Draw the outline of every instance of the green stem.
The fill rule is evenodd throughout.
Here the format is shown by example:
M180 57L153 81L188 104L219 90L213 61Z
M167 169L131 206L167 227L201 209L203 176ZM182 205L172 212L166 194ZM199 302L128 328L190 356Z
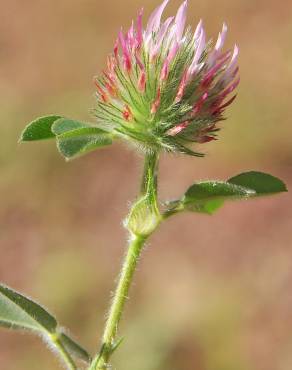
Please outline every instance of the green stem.
M157 153L153 152L146 154L144 164L144 169L141 184L141 195L149 194L154 202L157 203L157 180L158 164L158 160L159 158Z
M51 338L57 349L59 354L62 359L68 370L77 370L77 367L74 361L64 346L61 342L58 337L58 335L52 335Z
M109 314L104 331L102 343L103 343L98 360L94 369L106 369L108 364L109 359L113 351L115 345L119 322L120 322L123 310L128 297L129 290L137 264L141 251L145 241L145 238L138 236L133 236L131 241L130 241L128 250L122 269L119 280L109 313Z
M121 319L125 304L128 298L129 291L141 252L146 241L150 234L147 235L135 234L132 231L126 256L123 264L118 283L109 312L103 335L101 349L99 353L95 358L90 366L90 370L94 370L107 369L109 366L109 360L118 343L117 338L118 326ZM145 156L145 161L144 170L141 187L141 197L148 195L152 205L157 209L157 173L158 155L155 153L150 153Z
M122 269L118 285L116 291L109 314L103 337L103 343L113 345L117 333L118 325L120 321L122 313L125 303L128 298L128 293L141 251L145 241L145 238L138 236L133 236L131 241L130 241L128 250Z

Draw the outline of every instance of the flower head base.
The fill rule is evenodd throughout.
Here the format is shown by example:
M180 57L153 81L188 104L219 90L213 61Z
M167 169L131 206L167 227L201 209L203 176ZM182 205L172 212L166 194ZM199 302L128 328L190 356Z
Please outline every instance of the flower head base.
M191 149L192 143L205 143L215 139L218 130L217 123L224 119L223 115L225 108L233 102L235 96L230 97L239 82L237 61L239 48L235 46L233 51L222 51L228 27L224 24L214 47L211 41L207 42L202 22L200 21L194 33L188 27L185 31L187 0L181 5L175 17L171 17L162 22L162 13L170 0L165 0L152 14L144 30L142 24L142 10L139 15L136 24L132 23L128 32L120 32L112 54L108 58L108 68L96 82L98 103L94 111L100 127L111 132L116 136L127 139L146 149L170 151L202 156Z

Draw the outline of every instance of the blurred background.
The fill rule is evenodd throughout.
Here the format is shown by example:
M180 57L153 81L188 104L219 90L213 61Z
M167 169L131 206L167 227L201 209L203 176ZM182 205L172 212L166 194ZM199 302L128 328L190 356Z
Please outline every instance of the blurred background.
M101 72L121 25L127 27L144 4L146 18L157 4L156 0L103 1L99 0L9 0L1 0L0 29L0 199L0 280L42 302L92 352L98 347L110 296L125 248L126 236L121 223L136 192L141 170L141 158L124 144L117 144L66 164L57 151L53 141L18 145L17 140L25 124L38 116L56 113L78 119L90 120L89 109L94 106L92 77ZM114 356L113 369L124 370L285 370L292 368L292 208L291 193L275 197L229 204L212 217L194 214L182 215L166 222L151 240L141 261L121 328L126 340ZM241 83L237 100L227 112L229 118L223 125L219 141L201 146L208 154L205 159L169 156L161 159L160 193L163 198L180 196L190 184L199 179L224 179L246 170L254 169L269 172L284 179L292 190L292 134L291 111L292 81L292 1L265 0L190 0L188 20L194 27L202 16L209 36L216 38L224 20L229 26L228 45L238 43L240 47ZM51 370L59 368L59 364L37 338L5 330L0 332L0 368L4 370ZM172 0L166 13L173 13L181 3L177 0Z

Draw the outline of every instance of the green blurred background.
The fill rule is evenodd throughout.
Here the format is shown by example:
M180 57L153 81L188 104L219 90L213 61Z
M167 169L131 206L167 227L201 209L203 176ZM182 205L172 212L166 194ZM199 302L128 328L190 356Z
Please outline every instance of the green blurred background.
M1 0L0 29L0 96L1 100L0 149L0 243L1 247L0 280L37 299L50 309L71 332L92 351L96 349L101 333L110 296L125 247L126 236L120 221L127 212L129 201L135 197L141 170L141 158L125 145L117 144L67 164L58 154L53 142L17 145L18 136L25 124L40 115L59 113L77 119L90 119L89 110L94 104L92 77L101 72L121 24L126 28L144 4L146 17L157 4L156 0L103 1L99 0L9 0ZM144 253L121 328L126 340L115 356L113 369L125 370L285 370L292 368L292 208L291 195L285 194L277 197L229 204L213 217L193 214L182 215L166 222L152 239ZM249 169L267 171L284 179L292 188L292 124L291 120L292 72L292 1L266 0L190 0L188 19L193 26L203 17L209 37L215 38L224 20L229 26L228 45L239 43L241 82L238 99L228 111L229 118L223 125L219 141L201 146L209 155L204 159L168 156L161 159L160 191L163 198L179 196L194 180L213 178L223 179ZM37 338L8 331L0 331L0 368L4 370L56 370L59 365ZM167 12L172 14L179 5L179 0L172 0Z

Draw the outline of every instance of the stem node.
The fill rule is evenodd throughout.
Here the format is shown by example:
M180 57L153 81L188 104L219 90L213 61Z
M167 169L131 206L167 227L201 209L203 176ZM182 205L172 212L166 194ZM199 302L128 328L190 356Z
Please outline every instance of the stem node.
M154 152L146 154L145 159L144 172L142 181L140 198L135 202L125 223L126 228L130 231L131 237L129 241L129 245L121 271L118 283L112 302L104 330L101 349L99 353L95 358L92 363L89 370L106 370L110 368L109 360L112 354L120 344L122 340L116 340L119 324L125 304L128 299L129 290L140 255L146 240L158 226L162 218L157 205L157 176L158 154Z

